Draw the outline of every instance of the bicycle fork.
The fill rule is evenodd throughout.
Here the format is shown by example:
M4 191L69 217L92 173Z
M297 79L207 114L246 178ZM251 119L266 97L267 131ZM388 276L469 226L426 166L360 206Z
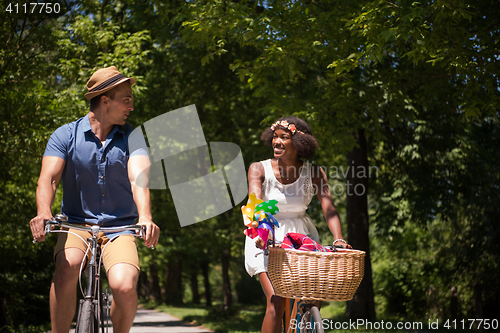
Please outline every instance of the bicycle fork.
M79 301L80 308L79 313L81 312L85 302L92 304L91 309L91 319L94 323L91 327L97 328L101 319L99 310L100 304L99 305L100 290L98 290L98 286L99 274L97 267L98 265L96 260L98 252L97 235L99 231L99 226L91 226L92 236L87 239L90 245L90 260L87 264L86 272L87 280L87 285L84 292L83 298ZM77 321L77 328L79 324Z

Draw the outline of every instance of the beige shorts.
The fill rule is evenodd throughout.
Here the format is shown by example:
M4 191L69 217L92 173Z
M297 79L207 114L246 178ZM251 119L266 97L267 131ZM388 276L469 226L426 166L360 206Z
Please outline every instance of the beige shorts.
M132 235L122 235L113 239L112 242L102 231L98 235L98 241L101 245L101 249L105 249L102 255L102 259L106 272L114 265L120 263L125 263L133 265L140 271L140 267L136 241L136 237ZM54 261L57 254L61 251L68 248L79 248L83 253L87 253L87 257L89 259L91 254L87 252L88 244L78 237L69 233L63 232L58 234L58 240L54 250ZM69 229L73 232L79 235L85 240L93 235L90 232L73 229Z

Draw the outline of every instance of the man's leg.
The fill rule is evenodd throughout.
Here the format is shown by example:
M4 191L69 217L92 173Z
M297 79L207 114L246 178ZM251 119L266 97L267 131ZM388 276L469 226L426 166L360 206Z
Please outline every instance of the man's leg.
M76 290L80 267L84 254L79 248L68 248L59 252L55 257L56 267L50 291L50 301L52 333L68 333L76 310Z
M133 265L125 263L120 263L112 266L107 273L109 283L112 291L113 299L111 307L111 318L113 325L113 333L128 333L133 323L137 309L138 303L138 299L136 289L139 274L139 270Z

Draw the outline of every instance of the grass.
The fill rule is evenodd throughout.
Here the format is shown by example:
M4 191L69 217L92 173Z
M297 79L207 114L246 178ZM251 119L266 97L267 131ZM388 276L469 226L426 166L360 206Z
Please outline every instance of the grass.
M237 305L225 311L221 306L215 306L208 308L198 305L189 304L179 307L163 305L157 306L151 304L143 303L141 305L147 308L153 308L158 311L164 312L194 325L201 325L217 333L256 333L260 332L265 309L265 306L245 306Z

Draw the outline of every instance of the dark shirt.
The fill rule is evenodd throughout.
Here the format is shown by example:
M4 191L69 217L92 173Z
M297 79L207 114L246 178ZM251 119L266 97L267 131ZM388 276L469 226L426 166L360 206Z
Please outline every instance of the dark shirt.
M44 156L54 156L62 158L66 161L61 179L63 186L63 198L61 212L68 216L68 222L98 224L104 226L115 226L133 224L138 217L137 209L134 202L127 170L127 163L130 156L137 155L147 155L146 149L138 149L133 152L129 152L128 137L134 129L129 123L122 126L115 125L103 145L93 132L88 115L76 121L62 126L51 135L45 151Z

